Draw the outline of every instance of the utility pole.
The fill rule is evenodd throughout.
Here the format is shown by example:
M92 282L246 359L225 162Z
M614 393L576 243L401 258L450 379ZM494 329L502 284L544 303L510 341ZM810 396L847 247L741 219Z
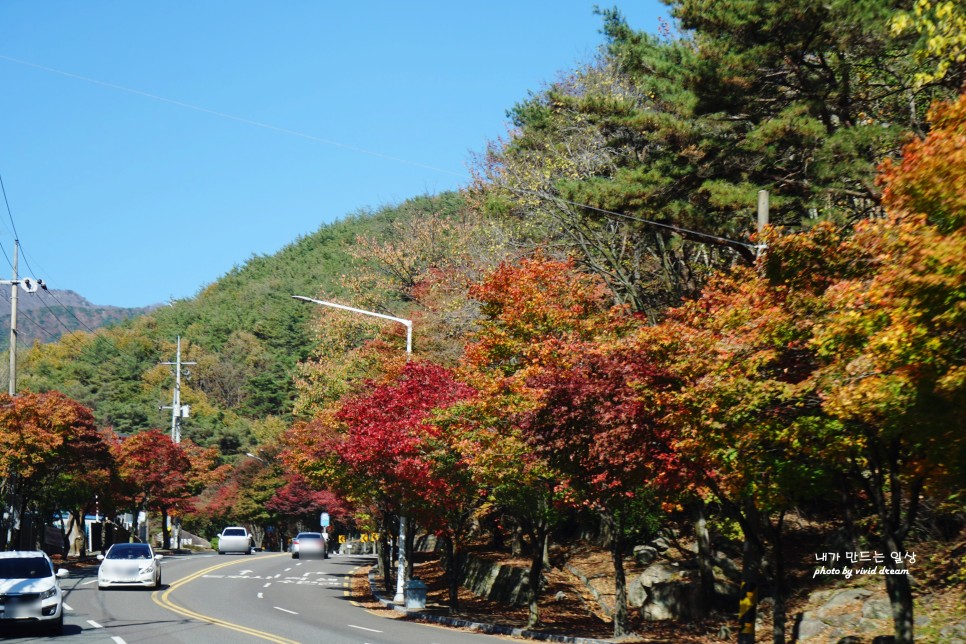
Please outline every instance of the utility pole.
M175 366L175 382L171 407L163 406L159 409L172 409L171 438L175 444L181 443L181 425L182 419L188 417L190 407L181 405L180 391L181 385L182 365L195 365L197 362L182 362L181 357L181 337L177 336L176 360L172 362L163 362L159 364ZM175 544L175 548L180 550L180 518L175 516L173 528ZM161 521L168 521L168 516L163 516Z
M14 252L12 265L13 273L11 280L0 280L0 284L11 284L11 311L9 361L9 381L8 392L11 397L16 397L16 370L18 286L29 293L37 292L38 287L47 288L42 280L35 280L31 278L19 279L18 272L19 246L19 240L14 239ZM16 473L11 473L3 483L0 489L6 491L3 515L0 519L0 526L5 521L7 525L5 533L0 534L0 539L6 548L9 548L15 534L19 529L20 518L17 497L17 478Z
M758 545L746 536L743 546L742 573L740 585L738 617L739 632L737 639L738 644L754 644L756 640L756 626L758 603L758 585L760 574L761 551ZM757 231L759 235L769 223L769 192L761 189L758 193L757 214ZM757 521L755 504L749 497L743 497L743 510L751 523ZM759 242L756 248L756 256L760 257L766 247Z
M769 223L769 192L766 190L762 190L758 191L757 230L760 234Z
M29 293L34 293L40 288L47 290L44 281L27 277L20 280L18 275L19 240L14 240L14 252L12 265L13 273L11 280L0 280L0 284L11 285L11 314L9 360L9 385L8 392L10 396L16 396L16 370L17 326L18 287Z
M18 267L19 241L15 239L14 246L14 254L12 267L13 271L11 283L11 312L10 331L9 354L9 387L8 392L11 397L16 396L16 362L17 338Z
M181 341L180 336L177 336L177 345L176 358L175 362L162 362L159 364L175 366L175 383L173 393L173 401L171 406L163 406L159 409L172 409L171 439L176 444L181 442L181 420L189 415L190 407L181 405L180 392L181 385L182 365L194 365L198 363L194 362L182 362L181 357Z
M757 231L760 235L765 228L769 223L769 192L766 190L761 190L758 192L757 215ZM757 260L767 248L759 239L755 247L755 254Z

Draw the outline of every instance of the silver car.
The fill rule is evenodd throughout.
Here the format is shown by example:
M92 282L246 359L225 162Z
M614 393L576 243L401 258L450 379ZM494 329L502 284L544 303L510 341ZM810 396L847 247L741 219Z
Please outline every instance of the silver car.
M55 635L61 634L63 629L63 595L58 581L69 574L66 569L55 570L49 556L42 551L10 551L0 553L0 631L6 631L8 626L17 624L45 626L48 632Z
M164 557L160 554L155 554L150 545L145 543L118 543L111 546L105 555L101 555L97 557L101 562L98 572L98 590L104 590L112 587L123 586L129 586L159 588L161 584L161 569L160 560Z
M307 557L316 556L323 559L328 558L327 545L326 540L320 532L301 532L293 539L291 544L292 558L298 559L303 556Z

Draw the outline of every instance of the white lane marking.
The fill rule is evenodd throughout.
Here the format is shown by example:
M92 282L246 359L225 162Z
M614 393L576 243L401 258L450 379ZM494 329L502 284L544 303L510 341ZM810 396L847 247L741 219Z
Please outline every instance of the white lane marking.
M94 628L104 628L103 626L92 620L87 620L87 623L91 625Z
M274 608L277 610L287 613L295 615L299 614L298 613L294 611L289 610L279 607L275 606Z
M350 624L347 624L347 626L358 629L376 633L382 633L383 631L368 628L354 625Z
M270 586L271 584L271 582L266 582L263 587L266 588Z
M71 611L73 611L73 608L67 604L65 603L63 603L63 609Z
M126 644L125 640L123 638L116 636L115 636L111 639L117 644Z
M254 571L250 570L245 569L247 570L242 570L237 573L237 574L242 575L246 575Z
M95 578L81 583L81 585L88 585L97 582L97 579Z
M262 599L264 598L264 594L262 592L258 592L257 594L257 598Z
M285 568L284 571L287 572L291 570L291 567L287 567L289 568Z

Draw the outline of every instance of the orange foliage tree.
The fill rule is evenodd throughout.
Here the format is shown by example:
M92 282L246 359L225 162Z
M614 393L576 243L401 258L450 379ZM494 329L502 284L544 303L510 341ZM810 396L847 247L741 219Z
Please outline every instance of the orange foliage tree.
M84 507L93 503L96 492L109 478L110 458L106 443L96 427L93 415L88 409L59 392L43 393L28 393L15 397L0 394L0 479L3 483L0 497L5 498L15 493L19 498L19 507L14 509L22 516L33 502L45 502L45 510L69 510L76 520ZM17 546L19 541L19 527L12 526L8 548Z

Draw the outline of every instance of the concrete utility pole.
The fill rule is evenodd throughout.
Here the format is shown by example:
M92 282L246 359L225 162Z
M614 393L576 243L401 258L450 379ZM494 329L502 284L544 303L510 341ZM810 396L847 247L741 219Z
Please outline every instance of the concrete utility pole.
M769 223L769 192L766 190L760 190L758 193L757 218L757 232L760 234ZM759 240L755 247L756 260L768 248Z
M182 365L194 365L198 363L194 362L182 362L181 357L181 341L180 336L177 336L177 345L176 358L175 362L162 362L159 364L175 366L175 383L173 393L173 402L171 406L163 406L159 409L172 409L171 439L176 444L181 442L181 419L189 416L190 406L181 406L180 396Z
M47 289L43 281L30 278L19 279L18 274L19 240L14 240L14 252L12 265L13 273L11 280L0 280L0 284L11 284L11 313L9 359L9 384L8 393L12 396L16 396L16 363L17 337L17 324L18 286L29 293L34 293L40 288Z
M11 283L11 310L10 331L9 354L9 388L8 392L10 396L16 396L16 361L17 339L18 267L19 242L15 239L13 262L12 267L13 271Z
M38 287L46 288L42 280L35 280L31 278L20 279L18 275L19 240L14 239L14 252L12 265L13 273L11 280L0 280L0 284L11 284L11 312L9 358L9 381L8 392L11 397L16 396L16 371L18 286L29 293L37 292ZM6 532L0 531L0 540L5 548L9 548L15 531L19 530L20 519L16 492L18 487L17 476L15 472L7 477L4 487L7 493L7 497L4 501L3 515L0 519L0 527L6 521Z

